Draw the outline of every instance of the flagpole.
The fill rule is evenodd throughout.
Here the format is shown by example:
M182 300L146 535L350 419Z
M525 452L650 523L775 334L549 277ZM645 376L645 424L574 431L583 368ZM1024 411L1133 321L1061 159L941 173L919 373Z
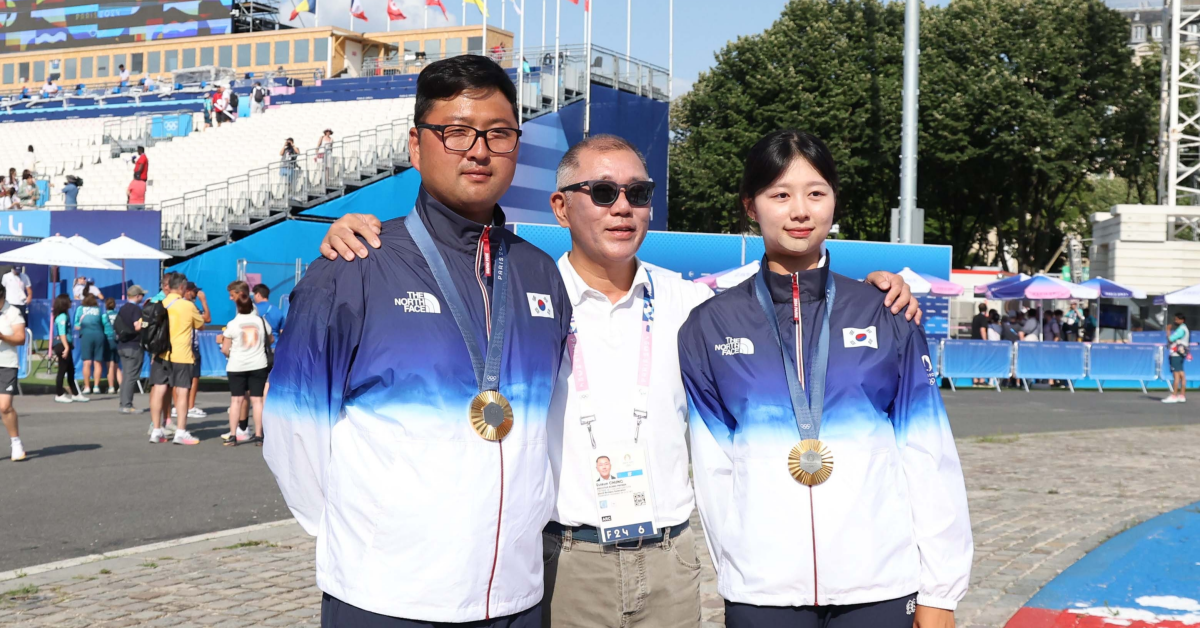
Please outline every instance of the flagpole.
M518 65L519 90L518 91L518 113L519 111L518 127L523 126L524 111L523 106L525 88L524 65L525 12L525 0L521 0L521 6L519 26L520 38L518 57L517 61Z
M467 26L466 0L463 0L462 5L462 11L463 19L462 26Z
M592 12L588 5L591 0L584 0L585 4L585 39L586 45L585 49L586 79L584 88L586 101L585 106L585 117L583 137L586 139L590 136L591 74L592 76L592 43L591 39L592 31Z
M669 16L668 19L668 95L668 133L671 127L671 111L673 103L673 16L674 18L673 8L674 0L669 0L668 5ZM667 151L666 157L667 165L664 188L666 196L669 202L670 192L670 162L669 151Z
M481 51L484 56L487 56L488 52L487 43L487 19L486 8L487 0L479 0L481 12Z
M501 29L504 30L506 29L506 4L507 0L501 0L502 15L501 24Z
M560 106L561 76L560 41L561 9L562 0L555 0L556 4L555 38L554 71L555 90L554 95L554 111L557 112Z
M543 52L546 47L546 0L542 0L541 23L541 43L540 45Z
M428 5L426 5L424 9L424 29L428 30L428 16L429 14L428 9Z
M627 58L626 63L628 64L631 53L631 20L632 0L627 0L627 30L626 34L627 36L626 49L625 53Z

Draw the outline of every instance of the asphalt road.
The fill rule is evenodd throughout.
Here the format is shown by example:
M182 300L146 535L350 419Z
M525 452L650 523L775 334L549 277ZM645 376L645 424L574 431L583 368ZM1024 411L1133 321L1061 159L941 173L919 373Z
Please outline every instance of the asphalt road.
M191 422L192 433L203 441L197 446L151 445L147 441L148 414L128 416L116 414L116 397L98 396L89 404L54 404L50 395L17 397L21 433L30 457L23 463L10 463L7 449L0 442L0 571L291 517L257 446L221 447L219 435L227 429L227 393L200 393L198 405L210 413L206 419ZM1161 405L1162 394L1037 391L1027 394L1022 391L948 390L943 393L956 437L965 438L985 435L1200 423L1200 395L1187 405ZM135 402L144 408L147 399L140 395Z

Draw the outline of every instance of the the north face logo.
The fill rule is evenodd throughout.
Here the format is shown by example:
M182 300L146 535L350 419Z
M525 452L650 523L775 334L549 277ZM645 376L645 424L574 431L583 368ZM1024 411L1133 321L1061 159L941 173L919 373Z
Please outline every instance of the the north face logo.
M720 352L722 356L743 355L750 355L754 354L754 345L750 339L726 337L724 344L715 345L715 349Z
M436 297L431 294L423 292L412 292L410 291L407 298L395 298L395 305L403 307L406 313L425 313L440 314L441 310L440 303Z

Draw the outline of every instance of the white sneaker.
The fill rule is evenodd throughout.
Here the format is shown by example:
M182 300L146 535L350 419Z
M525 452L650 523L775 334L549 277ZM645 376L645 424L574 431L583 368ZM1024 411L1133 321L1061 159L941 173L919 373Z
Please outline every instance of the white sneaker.
M90 400L89 398L84 396L81 391L81 394L76 395L71 398L75 402L89 402Z
M70 395L65 394L59 395L54 398L54 401L60 403L72 403L73 399Z
M167 438L163 433L161 429L157 430L152 429L149 440L150 443L155 443L155 444L167 442Z
M171 438L177 431L177 425L169 421L168 421L163 429L168 438Z
M201 409L194 407L189 409L187 413L187 418L193 418L197 419L206 417L207 413Z
M1179 403L1179 398L1175 395L1172 394L1166 398L1162 399L1161 402L1170 404Z
M177 411L173 406L170 412L170 418L178 418Z
M79 388L79 392L82 396L82 394L90 394L91 392L90 388L86 387Z
M106 394L110 395L114 394L114 391L113 387L109 386L108 388L107 386L107 392Z
M15 462L24 460L26 457L25 451L21 442L18 441L11 444L11 451L10 460Z
M172 442L177 445L197 445L200 441L185 430L179 430L175 432Z
M237 442L243 442L248 440L253 436L248 429L237 428L235 437L236 437Z

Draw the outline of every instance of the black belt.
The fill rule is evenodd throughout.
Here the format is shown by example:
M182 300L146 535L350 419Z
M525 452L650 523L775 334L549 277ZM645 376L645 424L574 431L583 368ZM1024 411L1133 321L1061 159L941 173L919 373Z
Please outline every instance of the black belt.
M557 522L551 521L544 527L544 532L565 538L565 532L570 531L573 540L589 543L600 544L600 537L598 529L592 526L564 526ZM633 540L618 542L612 545L620 549L634 549L649 545L658 544L664 541L663 529L669 531L668 539L674 539L689 527L689 521L685 521L675 526L662 527L657 534Z

